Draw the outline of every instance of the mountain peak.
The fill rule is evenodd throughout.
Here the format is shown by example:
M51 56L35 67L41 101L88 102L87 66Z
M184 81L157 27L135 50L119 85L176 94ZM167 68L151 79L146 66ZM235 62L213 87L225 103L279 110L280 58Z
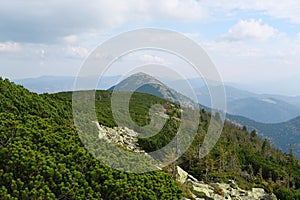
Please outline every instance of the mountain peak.
M151 84L155 84L164 85L163 83L158 80L154 77L146 73L142 72L139 72L131 75L125 79L123 80L130 80L130 82L131 84L135 82L140 84L140 83L144 82L144 83L148 82L148 84L151 83Z
M142 72L138 72L126 78L116 85L110 88L109 90L113 90L128 91L132 91L133 88L138 88L134 91L150 94L176 103L178 103L182 102L183 106L197 108L196 104L189 98L180 93L161 82L154 77L148 74Z
M133 74L132 73L131 77L136 76L145 76L155 78L150 75L146 73L142 72L138 72Z

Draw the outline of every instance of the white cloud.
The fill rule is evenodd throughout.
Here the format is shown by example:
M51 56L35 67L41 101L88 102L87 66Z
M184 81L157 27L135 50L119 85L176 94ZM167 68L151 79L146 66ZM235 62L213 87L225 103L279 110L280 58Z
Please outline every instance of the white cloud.
M235 25L231 28L229 30L224 36L223 34L223 38L230 40L246 40L250 39L261 40L266 40L270 38L275 36L278 32L278 30L266 24L262 24L262 20L257 20L251 19L249 20L241 20Z
M145 63L154 63L158 64L167 65L167 61L163 58L159 56L154 55L144 54L145 55L141 55L139 58L141 59L139 60Z
M63 41L67 43L75 43L78 39L76 35L69 35L64 37L63 36Z
M283 1L269 0L229 0L231 1L225 0L217 0L213 1L209 0L205 0L201 3L217 13L221 12L225 15L235 13L240 10L241 11L255 11L270 17L281 19L287 19L291 22L298 24L300 23L300 0L287 0Z
M159 9L160 15L165 15L165 16L181 20L197 20L206 18L207 14L205 10L198 1L192 0L161 0L160 2L154 1L150 1L154 3L153 7L157 7L161 9Z
M300 60L300 39L297 43L297 38L274 37L262 43L260 40L241 40L234 42L226 40L212 41L204 41L200 44L205 49L212 60L216 65L225 81L241 83L246 82L269 81L280 80L287 77L292 76L295 74L300 74L300 70L299 66Z
M129 0L125 1L113 0L109 1L103 0L92 0L87 3L83 3L79 0L56 0L40 3L35 0L20 1L12 0L1 2L0 13L0 40L5 41L11 40L19 42L31 42L52 43L58 39L63 38L68 42L76 41L75 35L79 35L89 32L101 32L118 28L126 24L151 25L151 22L165 22L178 23L187 21L192 22L205 22L213 20L222 20L228 17L233 18L244 12L251 12L276 18L287 19L295 23L300 23L300 0L294 0L279 1L271 0L229 0L203 0L199 1L195 0L158 0L154 1L144 0Z
M201 35L201 34L196 32L193 32L189 33L183 33L186 37L191 38L193 40L194 40L198 39Z
M146 24L155 21L171 21L175 22L184 21L193 21L205 18L206 14L200 3L194 0L159 0L155 1L143 0L130 0L126 1L112 0L108 1L104 0L92 0L87 3L77 0L47 1L39 4L36 0L20 1L12 0L10 1L1 2L0 13L0 40L8 40L12 37L14 41L27 42L33 42L52 43L60 38L64 38L68 42L72 42L76 39L74 35L79 35L83 33L105 31L120 27L125 24L132 23Z
M89 50L87 48L79 46L68 46L65 50L66 56L69 57L82 58L86 58L89 54Z
M3 42L5 43L0 43L0 52L15 52L21 50L21 48L19 44L14 42Z

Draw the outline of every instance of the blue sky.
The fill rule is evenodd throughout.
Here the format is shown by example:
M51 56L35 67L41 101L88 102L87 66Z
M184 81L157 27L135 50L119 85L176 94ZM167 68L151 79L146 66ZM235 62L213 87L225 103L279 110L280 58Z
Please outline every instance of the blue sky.
M0 0L0 75L12 79L49 75L72 76L76 75L85 59L94 48L102 42L119 33L137 28L152 27L170 29L185 34L200 44L208 54L217 67L220 73L225 81L248 85L254 82L259 87L268 82L287 86L300 84L300 65L300 1L296 0L277 1L273 0L184 0L158 0L154 1L142 0L112 1L94 0L84 2L77 0L68 0L38 1L34 0L20 1L13 0L9 1ZM300 95L300 90L296 88L285 93L290 95ZM148 59L153 58L157 59L158 55L144 55ZM276 87L271 91L276 93ZM282 88L278 93L284 93Z

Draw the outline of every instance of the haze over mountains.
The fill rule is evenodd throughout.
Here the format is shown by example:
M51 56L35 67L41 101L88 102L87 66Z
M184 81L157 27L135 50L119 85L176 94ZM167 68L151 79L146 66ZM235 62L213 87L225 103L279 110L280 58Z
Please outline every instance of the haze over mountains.
M228 113L227 118L240 124L245 126L250 130L254 129L258 131L260 137L267 138L271 143L288 153L290 143L294 146L295 154L300 159L300 122L299 118L300 110L300 97L292 97L277 95L257 94L237 89L231 86L225 86L226 92ZM148 84L138 88L137 91L150 94L175 102L182 101L186 105L190 104L191 100L185 96L165 85L160 81L146 74L138 73L122 81L120 85L126 85L136 85L139 83L148 82ZM15 82L23 85L31 90L39 93L46 92L52 93L60 91L71 91L73 88L74 77L46 77L18 80ZM192 87L196 88L196 94L200 104L205 106L210 107L210 97L209 93L202 80L196 79L189 80ZM98 85L98 89L105 89L114 90L114 85L120 78L120 76L114 76L112 77L104 77ZM183 94L184 88L183 86L185 81L178 80L176 81L166 81L170 87L180 90Z
M287 96L272 94L258 94L239 89L225 84L227 105L227 113L235 115L240 115L259 122L266 123L278 123L290 120L300 115L300 96ZM76 78L74 77L66 77L44 76L42 77L14 80L14 82L22 85L32 91L39 93L54 93L62 91L69 91L73 90L73 85ZM188 79L188 81L196 93L198 99L198 103L205 106L210 107L210 95L203 79L199 78ZM190 94L186 94L187 88L183 86L187 82L184 80L168 80L161 77L158 79L171 88L173 88L179 92L192 99L194 98ZM109 76L101 78L101 82L98 84L97 89L108 89L117 83L122 76ZM211 84L216 86L217 88L219 83L213 82ZM85 78L88 82L88 78ZM87 87L82 89L88 89Z
M212 114L201 109L200 123L194 141L183 155L176 162L159 171L139 174L127 173L110 168L97 160L99 153L103 154L107 160L113 160L114 167L119 165L124 169L123 160L127 161L125 167L145 168L145 163L140 160L140 156L146 156L145 152L149 153L147 158L151 158L152 152L162 148L172 140L177 135L180 122L181 108L177 104L155 96L139 92L133 93L129 106L132 118L138 125L149 124L149 108L158 104L163 105L165 109L165 117L169 119L159 133L152 137L132 139L133 130L117 127L110 105L112 96L112 91L96 91L95 108L98 124L106 130L104 135L113 140L108 140L99 137L98 129L87 129L87 137L83 138L90 141L95 150L89 151L83 145L72 115L72 92L66 92L39 95L0 77L1 103L0 111L1 123L0 153L3 163L0 169L2 173L0 193L5 199L60 199L66 198L71 199L183 199L182 196L191 199L201 198L212 199L299 199L300 178L299 163L292 153L285 154L257 136L229 122L225 123L222 133L217 143L208 155L203 158L199 158L199 148L203 143L208 125L211 121ZM160 84L152 89L158 89L163 93L155 93L162 96L172 94L167 86ZM137 150L138 146L144 151L136 154L123 154L128 151ZM86 113L87 99L81 105L79 112ZM118 147L112 155L109 147L112 142ZM129 77L125 82L139 81L138 77ZM183 180L183 176L187 177L193 181L182 181L180 185L176 180ZM178 167L185 169L184 173L175 172ZM155 83L159 83L149 76L148 78ZM85 95L85 91L74 92ZM135 147L130 148L134 141ZM230 181L231 184L224 184Z
M227 111L231 114L244 116L251 119L259 122L268 123L277 123L286 121L294 118L300 115L300 104L299 97L290 97L277 95L261 94L257 94L246 91L240 90L230 86L225 86L227 103ZM208 89L206 87L202 87L197 90L202 91L197 95L200 103L206 106L210 107L210 97Z
M298 116L300 115L300 97L292 97L279 95L257 94L225 85L226 92L227 106L228 113L227 118L243 126L245 125L249 130L257 130L260 137L267 139L277 147L281 148L283 151L288 152L291 143L295 151L295 155L300 159L300 121ZM122 85L135 84L138 82L146 82L153 83L139 87L137 91L154 95L168 100L177 102L176 97L187 104L190 104L190 99L183 95L185 91L183 84L186 81L180 80L173 81L167 80L162 82L146 74L138 73L122 81ZM47 76L37 78L16 80L15 82L23 85L27 88L35 92L42 93L44 92L53 93L61 91L71 91L73 88L74 77L52 77ZM196 92L197 97L200 104L205 106L210 107L210 96L207 88L202 79L190 79L189 82ZM113 76L111 77L104 77L98 85L96 89L108 89L112 90L122 76ZM220 87L216 82L214 87ZM176 91L170 88L178 89Z

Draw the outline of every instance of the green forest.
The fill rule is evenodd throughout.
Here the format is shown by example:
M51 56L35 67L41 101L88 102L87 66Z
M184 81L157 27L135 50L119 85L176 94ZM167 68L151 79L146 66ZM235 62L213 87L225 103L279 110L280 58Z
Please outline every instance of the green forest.
M274 194L280 199L300 199L300 164L294 155L292 145L289 153L284 153L280 150L275 148L266 140L260 140L255 130L250 132L245 128L240 128L226 121L220 140L209 155L203 158L199 158L199 150L212 116L204 110L200 110L200 122L197 134L191 146L176 162L160 171L138 174L120 172L102 164L87 151L81 142L73 122L72 109L72 92L66 92L55 94L43 94L39 95L9 81L0 78L0 99L1 103L0 112L0 194L1 199L153 199L181 199L186 190L172 178L173 166L178 165L198 179L207 182L227 182L234 179L240 188L262 187L267 191ZM176 134L180 117L180 106L173 103L148 94L134 93L130 102L130 113L133 120L140 126L148 124L150 120L149 109L153 104L162 104L170 118L158 134L149 138L141 139L137 142L145 151L149 152L159 149L170 141ZM97 91L95 101L97 116L100 124L110 127L116 126L110 107L111 91Z

